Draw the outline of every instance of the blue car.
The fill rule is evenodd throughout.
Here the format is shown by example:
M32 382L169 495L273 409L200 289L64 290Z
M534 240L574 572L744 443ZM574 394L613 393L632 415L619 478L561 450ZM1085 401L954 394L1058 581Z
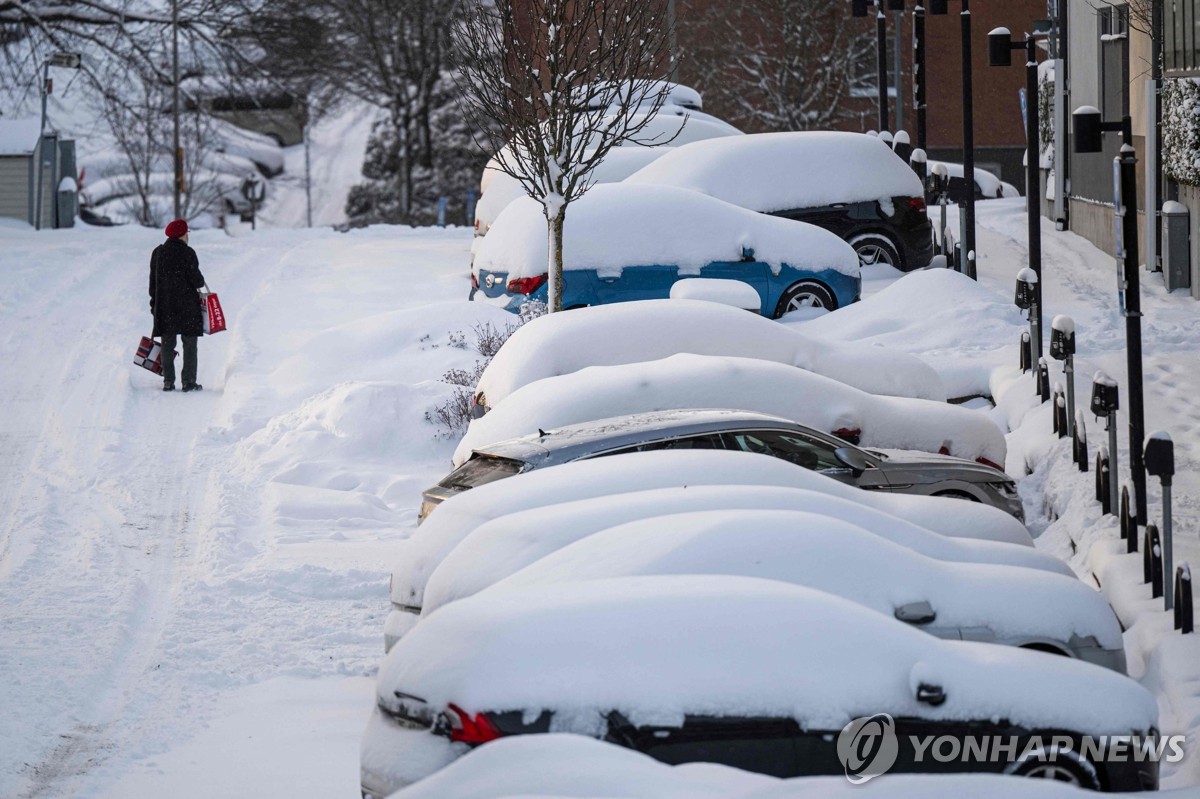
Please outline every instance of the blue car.
M616 183L597 185L568 209L564 237L563 308L575 308L617 302L668 298L675 281L695 277L741 281L752 286L760 297L760 314L774 318L809 306L833 310L860 299L859 259L852 248L834 234L805 223L758 214L695 192L669 187ZM493 303L516 313L529 301L548 301L546 223L539 204L525 198L512 203L499 216L476 253L472 273L472 300ZM667 252L677 261L665 264Z

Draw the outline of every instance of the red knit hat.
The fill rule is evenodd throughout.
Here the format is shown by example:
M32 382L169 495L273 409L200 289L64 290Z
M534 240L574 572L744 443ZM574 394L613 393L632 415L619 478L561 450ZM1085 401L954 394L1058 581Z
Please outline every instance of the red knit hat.
M169 238L180 238L188 233L188 226L186 221L182 219L176 219L168 224L165 229L165 235Z

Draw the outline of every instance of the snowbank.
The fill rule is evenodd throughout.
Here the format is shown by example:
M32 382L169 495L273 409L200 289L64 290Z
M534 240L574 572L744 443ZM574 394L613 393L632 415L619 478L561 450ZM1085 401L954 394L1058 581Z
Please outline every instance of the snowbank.
M712 262L740 262L748 249L753 251L752 260L766 263L777 276L784 265L815 271L830 269L857 278L860 263L853 249L836 235L815 226L756 213L716 199L675 187L619 183L599 183L568 208L564 229L563 257L565 271L595 269L601 277L619 277L626 266L676 265L681 274L695 274ZM545 274L548 256L547 225L542 203L524 196L507 204L476 251L472 268L507 273L510 279Z
M678 281L671 286L670 298L698 300L728 305L736 308L758 312L762 301L752 285L736 280L699 278L691 278Z
M995 464L1004 464L1006 448L1002 432L988 417L968 409L927 400L873 395L823 376L780 363L743 358L680 354L662 360L592 367L527 384L504 399L486 415L471 422L453 457L456 466L466 461L473 451L501 441L568 425L636 413L694 408L747 410L779 416L843 438L857 432L862 446L939 452L969 459L983 458Z
M481 376L477 388L486 407L494 407L517 389L544 378L572 373L589 366L605 366L659 359L679 353L720 356L740 356L793 365L874 394L914 397L941 401L947 397L936 371L919 358L894 351L842 342L834 338L815 339L784 326L737 309L689 300L649 300L599 306L540 317L523 326L506 342Z
M934 775L894 774L856 786L841 777L807 777L784 780L710 763L691 763L671 766L629 749L578 735L552 734L506 737L477 748L436 773L394 795L391 799L514 799L522 797L589 799L862 799L964 799L1087 799L1095 794L1053 781L986 774ZM1163 793L1127 795L1168 798ZM1182 792L1169 795L1175 799L1184 799Z
M473 527L445 556L429 576L423 591L402 565L392 577L392 598L395 603L420 606L425 616L444 604L476 593L559 550L609 528L649 519L647 527L656 529L674 514L734 510L757 518L765 511L798 511L797 524L810 514L819 514L866 531L929 558L947 562L1000 564L1073 577L1073 573L1060 560L1027 547L978 538L979 530L964 527L955 534L937 533L908 521L913 505L930 504L919 502L887 512L872 506L871 500L888 496L850 490L864 496L840 495L819 490L768 486L693 485L610 495L546 505L501 516ZM443 533L446 544L460 537ZM414 542L422 540L423 530L414 535Z
M721 716L789 716L808 730L837 730L864 712L943 720L1003 718L1026 727L1076 730L1096 734L1128 734L1157 724L1155 699L1142 687L1126 677L1086 664L1018 649L938 640L838 597L774 581L728 576L659 576L626 578L488 592L442 607L397 644L381 665L376 696L384 706L395 706L394 690L424 698L432 709L452 703L469 711L553 708L551 730L599 734L605 714L616 709L636 724L680 725L685 714ZM947 700L937 708L916 701L916 680L942 685Z
M999 641L1016 645L1046 639L1066 643L1074 636L1094 638L1103 649L1122 651L1122 629L1104 598L1074 577L1012 566L961 562L950 564L921 554L852 523L830 516L794 511L714 510L661 516L620 525L572 543L491 586L491 592L520 587L640 575L723 574L777 580L837 595L891 617L903 605L928 601L937 619L916 629L956 640L961 629L982 627L991 631Z
M697 191L755 211L766 213L849 202L878 201L886 205L895 197L925 197L922 183L909 166L876 137L853 133L831 132L791 132L787 133L764 133L724 139L713 139L682 146L628 178L629 183L672 185Z
M895 525L892 539L944 560L977 560L1030 566L1070 574L1069 569L1035 553L1006 552L1014 542L1029 547L1031 540L1023 524L999 509L958 499L866 492L817 473L768 456L728 451L660 451L608 456L525 473L461 493L440 504L409 540L402 542L392 580L392 600L399 605L419 605L428 578L451 550L476 528L490 520L551 505L595 498L601 503L612 501L611 496L664 488L708 486L770 486L807 489L891 515L944 536L983 539L970 543L970 551L950 541L940 543L903 525ZM844 505L834 511L840 516L876 530L877 516L858 514ZM580 511L591 513L597 509L593 503ZM611 516L613 525L628 520Z
M1004 356L1003 350L1016 342L1027 325L1012 301L955 271L944 268L911 272L880 291L838 311L794 326L799 331L825 339L895 347L921 357L938 371L950 397L987 395L991 371Z

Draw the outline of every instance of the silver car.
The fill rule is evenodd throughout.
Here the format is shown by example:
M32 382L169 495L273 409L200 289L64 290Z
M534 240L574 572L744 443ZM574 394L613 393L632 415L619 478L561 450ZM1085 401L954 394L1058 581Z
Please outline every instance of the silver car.
M614 454L667 449L726 449L771 455L867 490L960 498L992 505L1024 521L1023 509L1013 479L1002 471L965 459L923 452L859 448L852 443L786 419L747 411L727 410L676 410L629 415L583 423L499 442L473 452L469 459L424 493L420 514L421 521L441 502L458 493L520 473L557 464Z

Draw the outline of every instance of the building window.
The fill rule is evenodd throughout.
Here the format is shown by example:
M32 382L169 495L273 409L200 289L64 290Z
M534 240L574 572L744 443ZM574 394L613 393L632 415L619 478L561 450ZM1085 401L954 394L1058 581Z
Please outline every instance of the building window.
M1200 73L1200 0L1164 0L1164 58L1166 71L1176 73Z
M1118 119L1129 113L1128 98L1129 75L1128 60L1128 7L1107 7L1100 11L1100 44L1101 110L1105 118Z

